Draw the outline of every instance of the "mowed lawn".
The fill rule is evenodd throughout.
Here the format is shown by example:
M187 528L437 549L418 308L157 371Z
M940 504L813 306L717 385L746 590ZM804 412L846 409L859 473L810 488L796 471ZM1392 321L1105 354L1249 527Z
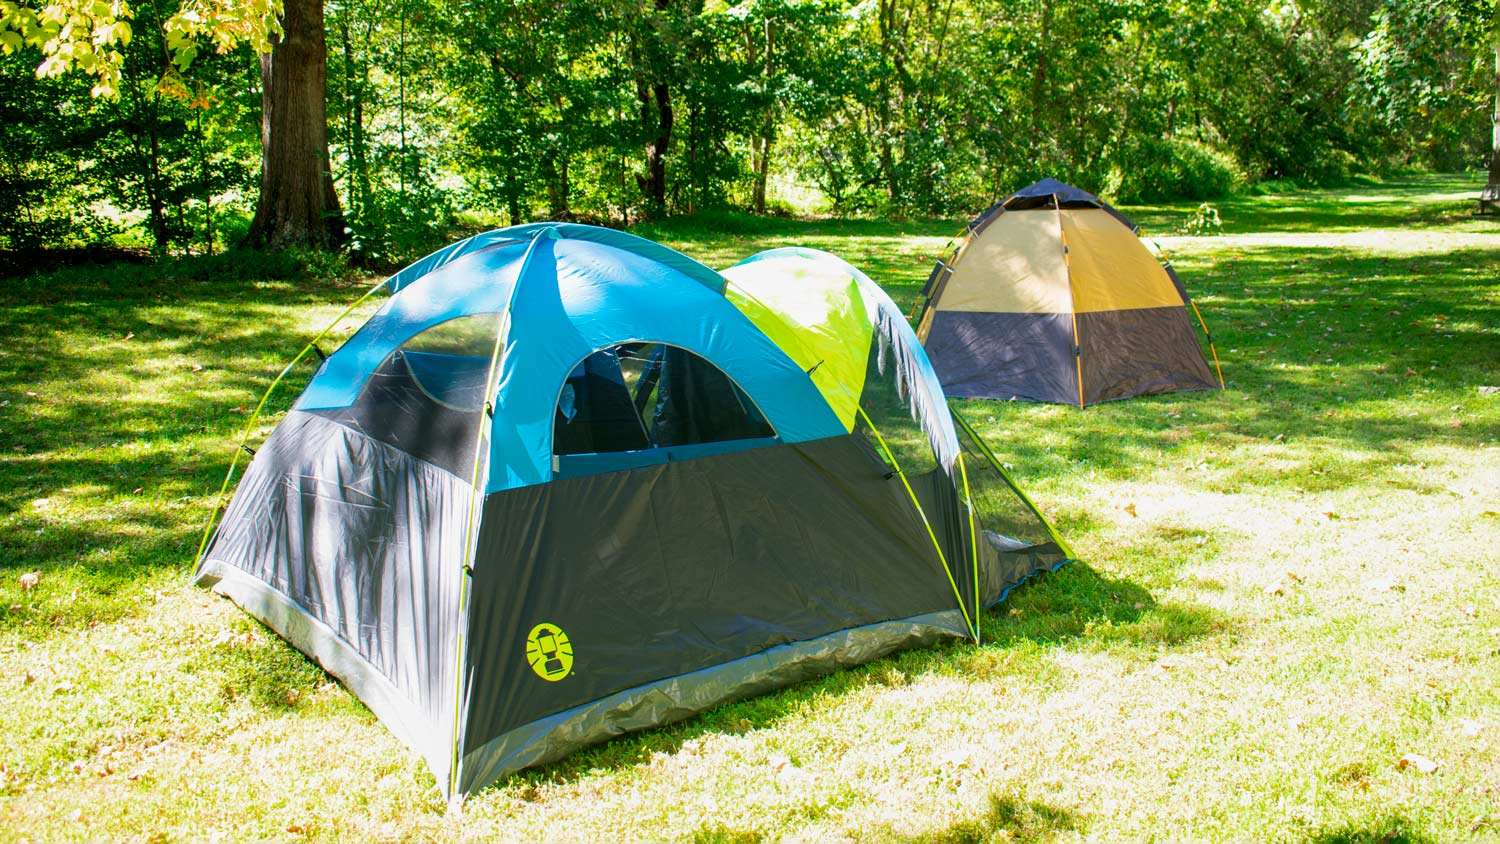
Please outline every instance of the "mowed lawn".
M963 406L1083 559L1023 587L983 619L987 641L914 651L598 748L500 783L450 811L424 767L336 682L228 602L187 584L199 535L247 411L286 360L374 281L277 280L276 261L120 267L0 282L0 841L843 841L872 842L1088 841L1421 842L1500 841L1500 220L1470 217L1477 181L1431 176L1348 190L1222 201L1222 235L1175 236L1192 204L1129 209L1169 250L1212 327L1230 390L1139 399L1086 409L973 401ZM959 222L782 221L725 215L638 228L719 268L773 245L827 248L866 270L907 307ZM304 364L271 407L282 412L312 368Z

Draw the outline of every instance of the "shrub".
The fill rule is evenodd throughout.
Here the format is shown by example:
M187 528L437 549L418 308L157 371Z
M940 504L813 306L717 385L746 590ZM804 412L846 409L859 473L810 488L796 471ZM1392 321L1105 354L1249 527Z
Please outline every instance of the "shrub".
M1122 202L1136 202L1175 199L1203 200L1221 198L1233 192L1240 182L1239 168L1231 157L1196 141L1180 138L1128 140L1116 155L1106 191Z
M1223 227L1217 208L1205 201L1178 226L1176 233L1197 236L1219 235L1223 233Z

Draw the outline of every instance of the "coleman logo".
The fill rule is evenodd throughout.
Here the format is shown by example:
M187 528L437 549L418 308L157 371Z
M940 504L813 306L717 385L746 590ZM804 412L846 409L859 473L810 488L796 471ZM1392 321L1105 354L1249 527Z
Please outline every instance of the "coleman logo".
M573 652L571 644L565 633L555 625L543 622L535 626L528 635L526 647L526 658L533 671L544 680L555 682L561 680L570 673L573 662Z

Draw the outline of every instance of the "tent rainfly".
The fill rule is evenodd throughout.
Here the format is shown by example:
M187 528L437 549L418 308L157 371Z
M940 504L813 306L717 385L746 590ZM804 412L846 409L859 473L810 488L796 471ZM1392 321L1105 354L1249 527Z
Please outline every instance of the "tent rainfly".
M954 397L1033 400L1079 406L1153 393L1224 388L1222 377L1211 370L1199 346L1187 312L1191 306L1213 351L1212 339L1172 266L1159 262L1138 235L1139 227L1096 196L1050 178L1010 195L970 223L950 258L938 262L923 291L918 333L947 394Z
M1064 563L1071 553L968 425L952 414L914 333L885 294L855 269L825 253L780 250L757 256L722 275L668 248L621 232L570 224L535 224L486 233L442 249L388 279L389 299L319 367L291 410L253 456L223 517L206 530L196 582L224 594L335 675L432 768L439 789L453 800L522 768L555 760L583 746L945 637L979 638L982 608L1031 575Z

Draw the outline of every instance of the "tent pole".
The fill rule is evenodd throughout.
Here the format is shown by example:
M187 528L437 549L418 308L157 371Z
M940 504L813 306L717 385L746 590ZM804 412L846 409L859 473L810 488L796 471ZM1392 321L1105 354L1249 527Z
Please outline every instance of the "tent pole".
M1067 279L1072 307L1071 317L1074 345L1078 393L1078 405L1081 411L1084 407L1084 389L1081 368L1081 346L1078 333L1076 297L1074 293L1071 272L1071 264L1059 199L1055 192L1052 196L1059 227L1059 236L1062 247Z
M976 643L982 644L982 639L980 626L981 614L979 591L979 575L977 541L977 524L975 518L975 510L961 447L957 458L964 489L964 500L969 512L969 523L971 539L971 558L973 569L972 573L974 588L974 616L975 638Z
M857 416L863 418L874 433L888 461L900 478L933 542L958 602L958 606L975 641L979 642L979 630L977 617L970 619L955 578L928 519L909 482L879 430L858 402L858 398L843 381L835 378L833 383L854 401ZM759 304L769 312L764 303L744 289L735 288L739 294ZM976 544L974 561L976 606L978 601L977 550ZM831 370L817 366L810 377L815 378ZM802 344L801 337L793 332L790 336ZM881 330L877 323L872 330L877 333ZM851 420L851 434L855 424ZM803 351L807 352L807 347L802 345ZM729 288L726 283L726 295ZM961 462L961 445L959 457Z
M241 453L248 451L248 441L271 394L296 365L339 323L370 297L390 282L387 278L371 288L350 305L301 349L298 353L280 372L266 389L250 416L232 456L230 464L220 488L216 496L194 560L195 569L201 562L217 521L223 501Z
M978 632L976 624L970 617L952 571L948 563L933 529L913 489L890 448L873 422L861 406L857 411L874 433L887 459L909 495L933 543L956 598L967 628L976 642L978 641Z
M951 274L962 250L968 244L974 223L970 223L952 237L938 253L947 254L948 258L940 260L943 267ZM908 318L915 328L920 328L921 320L925 318L926 312L937 298L941 288L945 285L947 279L945 277L936 281L928 291L925 287L923 292L919 294ZM964 239L959 242L960 236Z
M451 748L448 795L451 802L458 791L459 735L463 696L463 666L466 654L466 619L469 585L477 537L475 533L475 518L481 496L479 488L481 461L488 426L493 424L494 413L491 395L498 371L498 360L511 320L511 313L537 246L554 229L544 228L534 233L521 262L508 303L497 319L497 327L485 386L483 412L475 438L471 488L471 499L466 526L465 554L460 571L459 613L460 619L455 650L454 681L454 713L450 742Z
M1221 390L1226 389L1222 371L1212 337L1194 301L1186 293L1186 283L1178 281L1186 303L1193 310L1208 343L1214 363ZM1139 238L1149 245L1156 258L1171 273L1175 274L1171 269L1171 261L1165 250L1139 226L1136 226L1136 232Z
M1214 361L1215 369L1221 386L1221 390L1226 389L1219 361L1214 343L1211 334L1208 329L1195 302L1189 299L1188 303L1196 316L1205 335L1206 340L1210 348Z

